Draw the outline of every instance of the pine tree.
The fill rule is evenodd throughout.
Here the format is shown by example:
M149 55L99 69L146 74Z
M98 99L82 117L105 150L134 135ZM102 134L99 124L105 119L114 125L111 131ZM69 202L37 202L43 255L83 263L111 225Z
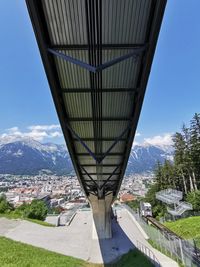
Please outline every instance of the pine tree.
M192 177L193 169L192 171L192 166L191 149L191 142L190 129L185 126L185 123L182 128L183 136L185 142L184 153L184 167L189 178L190 192L194 191L194 185Z
M173 137L174 147L175 151L174 158L174 162L176 170L180 177L182 177L184 192L186 195L188 191L187 188L187 183L188 185L187 179L188 181L185 171L184 160L185 142L184 138L182 134L178 132L177 131Z
M200 180L200 114L195 113L195 114L190 123L191 144L191 150L192 168L192 173L193 181L195 189L196 191L198 188L198 187Z

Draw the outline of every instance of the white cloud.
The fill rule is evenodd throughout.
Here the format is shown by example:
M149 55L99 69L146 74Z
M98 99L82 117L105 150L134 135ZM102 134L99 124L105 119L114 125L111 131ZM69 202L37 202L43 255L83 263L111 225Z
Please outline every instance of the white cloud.
M160 146L171 145L173 144L172 138L172 134L170 133L166 133L162 135L158 135L151 138L146 138L144 139L144 143L148 143L148 144Z
M60 125L56 124L51 124L53 125L34 125L27 127L29 130L38 131L47 130L47 131L56 129L60 129Z
M26 131L22 131L17 127L16 126L5 130L5 133L1 134L0 137L0 142L13 141L18 140L24 138L31 138L37 141L43 141L44 139L61 137L62 135L60 127L60 125L54 124L50 125L36 125L28 126Z
M52 137L61 137L62 135L62 133L58 131L54 131L56 132L51 132L50 135Z
M139 142L134 141L132 147L139 145L140 145Z
M138 137L142 135L138 132L136 132L135 136Z
M0 135L0 143L3 142L9 142L17 140L24 138L30 138L41 142L45 140L50 139L58 138L63 136L61 130L60 125L56 124L51 124L53 125L34 125L28 126L26 129L28 130L23 131L16 126L5 130L5 132ZM166 146L171 145L173 144L172 139L172 133L164 133L164 134L151 137L147 138L144 138L143 141L134 140L133 146L138 145L147 145L149 144L159 146ZM135 137L140 137L141 140L141 134L137 132Z
M19 131L19 128L15 126L16 127L13 127L6 130L10 133L11 133Z

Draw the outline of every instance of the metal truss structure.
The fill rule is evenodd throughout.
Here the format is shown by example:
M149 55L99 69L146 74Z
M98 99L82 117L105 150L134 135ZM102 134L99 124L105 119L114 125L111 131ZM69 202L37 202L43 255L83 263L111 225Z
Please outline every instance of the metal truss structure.
M166 3L166 0L126 0L120 1L110 0L26 0L29 12L47 76L55 105L67 145L77 176L86 196L95 195L100 199L111 193L115 198L119 190L125 171L133 141L142 105L153 57Z
M167 207L167 211L172 215L176 216L180 216L186 211L191 210L193 209L192 204L182 201L183 195L182 191L174 190L176 189L169 189L162 190L156 193L156 199L157 199L169 205L173 205L174 207L174 209Z

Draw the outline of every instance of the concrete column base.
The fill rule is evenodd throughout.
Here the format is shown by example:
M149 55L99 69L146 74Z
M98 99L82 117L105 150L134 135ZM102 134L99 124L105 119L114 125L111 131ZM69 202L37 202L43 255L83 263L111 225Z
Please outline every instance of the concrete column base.
M113 196L111 195L109 195L102 199L98 199L96 196L92 195L90 195L89 198L88 198L92 208L93 216L93 231L92 235L93 239L105 239L112 238L111 219L111 205L113 200Z

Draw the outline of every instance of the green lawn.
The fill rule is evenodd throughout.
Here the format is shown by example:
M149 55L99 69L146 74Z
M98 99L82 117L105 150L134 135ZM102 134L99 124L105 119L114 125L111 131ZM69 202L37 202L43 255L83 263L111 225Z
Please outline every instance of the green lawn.
M105 265L107 267L152 267L154 266L140 251L136 250L132 251L131 251L123 256L117 263L113 264Z
M33 247L33 246L14 241L0 236L0 266L3 267L58 267L56 266L63 267L101 267L105 265L100 265L90 264L81 260L71 257L52 252L39 248ZM104 266L111 267L154 267L143 254L136 250L134 250L123 256L117 263L110 265L106 265Z
M177 220L178 221L170 222L166 222L165 225L174 232L176 233L185 239L195 239L196 243L196 244L200 249L200 216L193 216L195 217L191 217Z

